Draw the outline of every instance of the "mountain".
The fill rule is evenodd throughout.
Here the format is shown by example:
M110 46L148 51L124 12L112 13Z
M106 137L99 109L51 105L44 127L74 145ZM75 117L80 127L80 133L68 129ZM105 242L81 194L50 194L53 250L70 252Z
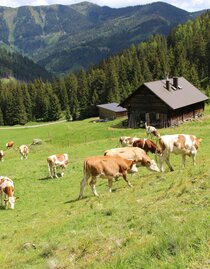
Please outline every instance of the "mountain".
M102 7L88 2L83 2L78 4L63 6L65 5L38 6L34 7L30 6L26 6L15 8L0 7L0 40L6 44L14 47L50 71L57 73L64 73L70 71L78 70L98 63L102 60L115 53L119 52L123 49L147 39L152 35L158 33L166 35L175 26L197 16L196 13L191 13L162 2L157 2L150 4L116 9L105 6Z
M40 78L44 80L51 79L53 75L49 73L45 68L40 66L36 64L31 60L26 57L25 57L8 47L2 44L0 44L0 79L13 77L19 80L30 81L34 80L35 79Z

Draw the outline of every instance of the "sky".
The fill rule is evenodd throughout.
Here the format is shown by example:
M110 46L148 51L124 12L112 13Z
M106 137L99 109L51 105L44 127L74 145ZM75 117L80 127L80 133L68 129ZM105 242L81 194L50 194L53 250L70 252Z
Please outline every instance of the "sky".
M36 6L45 5L58 4L69 5L78 3L84 1L82 0L0 0L0 6L14 7L25 6L25 5L30 6ZM210 0L162 0L162 2L165 2L185 10L190 12L195 11L197 11L205 9L210 9ZM156 2L159 0L86 0L86 1L97 4L97 5L102 6L108 6L114 8L118 8L125 7L129 6L142 5L154 2Z

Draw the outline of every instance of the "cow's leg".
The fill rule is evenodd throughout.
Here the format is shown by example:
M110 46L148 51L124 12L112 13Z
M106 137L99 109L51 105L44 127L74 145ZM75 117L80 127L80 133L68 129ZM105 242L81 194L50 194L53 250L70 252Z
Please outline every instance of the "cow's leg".
M4 198L5 205L5 209L7 209L9 204L9 198L6 194Z
M170 171L174 171L174 170L171 164L170 165L170 160L169 159L170 155L168 155L165 160L165 161L168 166L170 170Z
M90 182L90 186L92 191L95 196L99 196L96 190L95 183L96 185L96 177L92 177L91 181Z
M53 167L53 171L54 177L58 178L57 174L57 170L56 165Z
M52 167L50 163L48 163L48 169L49 175L52 179L53 177L53 171Z
M63 165L62 168L61 177L65 176L64 175L65 167Z
M124 173L123 176L123 178L127 183L129 187L134 187L132 185L127 178L127 173Z
M162 156L160 156L160 171L163 172L164 172L163 164L165 161L168 166L170 170L170 171L174 171L174 170L171 164L170 163L170 159L169 161L170 156L170 152L167 151L163 152Z
M196 154L194 154L192 155L193 165L196 165Z
M78 199L79 199L83 198L83 194L85 186L86 186L87 180L88 179L85 175L84 177L80 184L80 193Z
M1 195L0 200L1 205L0 205L2 208L3 204L3 192L4 191L0 190L0 197Z
M182 168L186 167L185 166L186 160L186 155L184 154L182 154Z
M108 178L108 182L109 192L112 192L112 187L113 179L112 178Z

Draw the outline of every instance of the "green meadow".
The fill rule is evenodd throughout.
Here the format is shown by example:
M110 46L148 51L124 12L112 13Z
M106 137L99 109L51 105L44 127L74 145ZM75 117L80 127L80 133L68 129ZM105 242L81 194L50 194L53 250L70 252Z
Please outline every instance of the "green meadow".
M205 269L210 268L209 236L210 230L209 206L210 156L210 107L207 107L205 116L197 121L185 123L178 127L159 130L161 134L171 134L180 133L193 134L203 139L197 155L197 165L193 167L191 159L187 157L185 170L181 168L181 156L171 155L171 162L174 167L175 172L170 172L165 165L165 173L153 173L142 167L137 174L129 177L134 187L130 189L122 179L113 183L113 193L108 193L107 180L101 178L97 182L96 187L100 197L94 197L90 190L90 186L86 186L84 199L78 201L80 182L83 176L83 161L86 156L101 155L107 149L119 146L119 136L126 135L145 137L145 129L131 129L121 128L121 120L102 123L94 123L89 119L73 122L68 122L39 127L14 129L0 129L0 149L5 150L5 143L12 139L15 143L15 148L6 151L5 161L0 163L0 175L9 176L15 183L15 196L19 197L13 210L0 209L0 269L42 269L46 268L55 269L73 268L96 269L179 269ZM70 161L63 178L53 179L48 178L47 157L56 153L68 153ZM21 160L17 148L22 144L30 145L34 138L39 138L43 141L42 145L30 146L30 153L27 160Z

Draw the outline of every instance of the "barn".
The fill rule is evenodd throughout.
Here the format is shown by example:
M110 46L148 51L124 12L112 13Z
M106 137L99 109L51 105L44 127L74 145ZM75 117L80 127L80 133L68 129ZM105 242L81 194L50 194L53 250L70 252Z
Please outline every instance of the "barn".
M109 103L105 104L97 105L99 112L99 117L102 119L107 119L111 120L115 119L119 117L127 116L127 109L120 106L119 105L118 103Z
M149 82L143 84L136 90L125 100L119 105L126 108L127 108L128 116L128 127L133 128L143 127L146 121L148 125L152 125L161 128L180 125L181 123L201 117L204 111L205 102L209 98L199 90L183 77L172 77L174 78Z

